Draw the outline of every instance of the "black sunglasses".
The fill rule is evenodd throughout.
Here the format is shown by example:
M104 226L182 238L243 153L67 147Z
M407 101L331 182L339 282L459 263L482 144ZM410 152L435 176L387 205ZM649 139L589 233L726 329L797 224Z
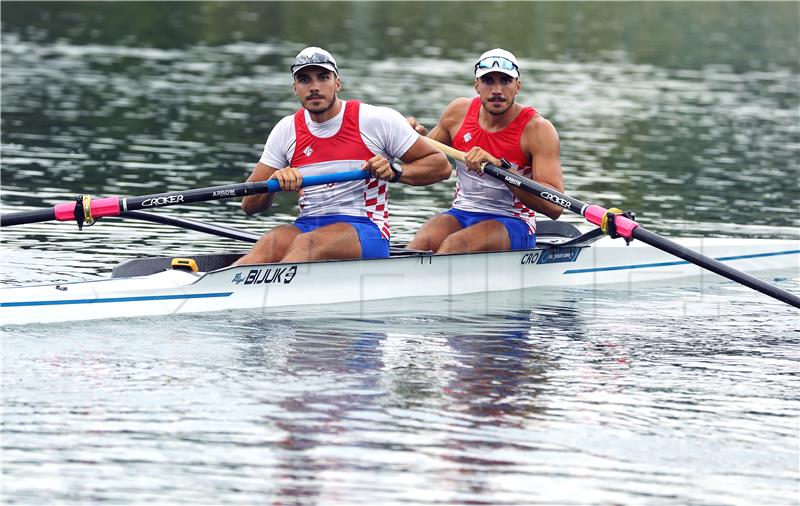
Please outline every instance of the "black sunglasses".
M311 64L327 64L332 65L338 74L338 69L335 62L330 59L326 54L322 53L316 53L316 52L310 55L300 55L295 59L295 63L289 68L293 72L295 68Z

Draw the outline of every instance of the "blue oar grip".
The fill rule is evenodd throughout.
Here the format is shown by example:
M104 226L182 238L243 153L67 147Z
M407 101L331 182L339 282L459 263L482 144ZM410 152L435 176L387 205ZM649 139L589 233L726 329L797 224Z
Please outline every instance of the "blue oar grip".
M344 182L370 178L371 174L367 171L361 170L349 171L320 175L303 177L302 183L302 187ZM267 181L267 188L269 192L276 192L281 191L279 181L272 179Z

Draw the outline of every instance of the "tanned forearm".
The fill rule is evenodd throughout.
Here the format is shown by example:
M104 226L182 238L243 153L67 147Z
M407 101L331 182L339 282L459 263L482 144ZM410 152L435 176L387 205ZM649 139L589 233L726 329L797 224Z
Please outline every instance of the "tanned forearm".
M242 210L248 215L252 215L266 211L271 207L275 197L275 193L271 193L260 194L247 196L243 197L241 205ZM259 162L251 174L246 181L249 182L266 181L275 171L275 169Z
M517 187L508 185L510 189L519 200L527 207L537 212L545 215L554 220L558 219L563 212L563 208L553 203L543 199ZM539 183L562 193L564 188L560 188L555 185L549 184L545 182L537 181Z
M560 160L560 143L557 132L550 122L538 116L526 126L522 141L522 147L524 151L531 154L533 170L532 179L559 192L564 192L563 177ZM551 202L517 188L511 188L515 195L528 207L553 219L558 219L563 212L563 208Z
M435 148L424 137L420 136L416 141L404 154L401 159L404 163L403 168L403 175L398 182L413 186L419 186L433 184L448 179L451 173L451 167L449 162L444 154Z
M437 150L426 155L412 162L405 163L403 167L403 175L400 179L399 182L412 186L421 186L433 184L448 179L451 173L451 166L445 155Z

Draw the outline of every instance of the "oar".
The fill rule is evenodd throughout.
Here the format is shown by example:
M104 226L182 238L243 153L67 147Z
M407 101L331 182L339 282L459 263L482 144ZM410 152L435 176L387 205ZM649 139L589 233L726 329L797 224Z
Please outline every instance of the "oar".
M242 183L170 192L133 197L111 197L92 199L84 195L79 196L76 201L58 204L51 208L3 214L0 218L0 227L56 220L61 221L77 220L79 227L86 223L90 223L99 218L109 216L118 216L125 212L174 205L230 198L280 191L279 183L275 179L266 181ZM304 177L302 183L303 187L371 178L369 171L357 170L321 175Z
M250 243L256 243L262 235L256 233L231 227L171 216L166 216L162 214L139 211L130 211L121 213L118 217L127 219L131 218L156 223L168 225L209 234Z
M649 245L678 257L795 307L800 309L800 297L757 278L733 268L717 260L700 254L677 243L645 229L634 220L620 214L610 214L608 210L598 205L587 204L539 183L490 164L484 164L484 172L498 179L536 195L565 209L584 216L589 222L602 228L607 233L612 226L617 235L627 240L637 239ZM465 153L431 139L427 140L451 158L465 162Z

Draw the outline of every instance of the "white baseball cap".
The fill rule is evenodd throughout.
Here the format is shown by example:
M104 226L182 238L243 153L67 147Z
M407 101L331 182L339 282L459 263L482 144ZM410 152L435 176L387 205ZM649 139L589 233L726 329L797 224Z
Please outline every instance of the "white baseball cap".
M495 48L483 53L477 61L475 65L475 77L479 78L484 75L493 72L500 72L515 78L519 78L519 67L515 56L510 52L499 48Z
M293 75L301 69L310 66L318 66L331 71L338 75L338 71L335 58L327 51L318 47L306 47L296 56L294 64L290 68Z

